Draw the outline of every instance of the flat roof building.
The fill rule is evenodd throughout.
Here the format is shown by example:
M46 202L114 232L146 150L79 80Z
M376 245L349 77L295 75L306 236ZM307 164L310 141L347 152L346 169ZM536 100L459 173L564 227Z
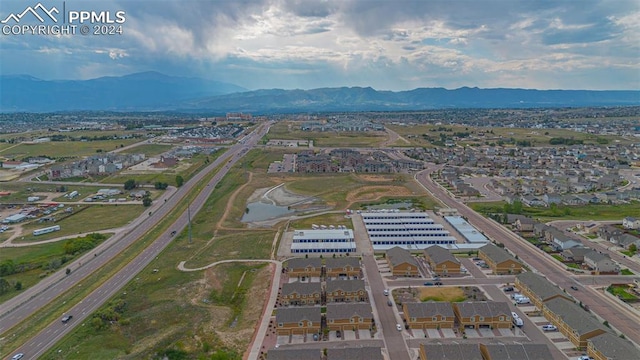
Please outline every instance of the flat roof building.
M460 216L445 216L444 219L450 224L464 237L467 242L472 243L488 243L489 239L485 236L473 226Z
M427 247L433 245L455 245L456 239L440 224L436 224L425 212L365 212L361 213L362 219L373 247L374 251L385 251L397 246L409 250L422 250Z
M298 230L294 231L293 240L291 247L291 253L356 253L356 245L352 229L319 229L317 230Z

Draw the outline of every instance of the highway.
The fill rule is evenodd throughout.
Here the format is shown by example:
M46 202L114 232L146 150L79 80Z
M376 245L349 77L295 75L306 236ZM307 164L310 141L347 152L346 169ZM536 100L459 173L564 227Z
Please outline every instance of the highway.
M4 336L12 336L5 332L16 325L19 321L32 315L41 307L65 292L70 290L86 277L114 258L122 251L161 221L179 201L195 189L196 184L217 167L227 162L221 169L200 192L190 205L190 210L194 215L199 211L215 188L216 184L225 176L228 171L268 131L270 123L265 123L230 148L205 169L188 181L156 211L141 220L138 226L108 247L103 249L80 267L60 281L54 282L34 297L19 303L7 312L3 305L3 315L0 321L0 330ZM25 354L25 359L35 359L53 346L65 335L105 303L160 254L173 238L170 234L172 230L179 232L189 224L186 210L167 231L162 234L143 251L111 278L106 281L66 313L73 315L73 319L66 324L57 319L45 327L42 331L10 354L21 352Z
M506 248L518 256L520 260L545 277L549 280L567 291L578 300L589 307L594 313L607 320L609 324L634 342L640 343L640 334L637 330L640 319L638 314L615 302L600 296L595 289L587 285L595 284L594 276L571 276L560 263L539 249L496 222L480 215L462 203L450 197L448 193L431 179L430 175L435 167L430 168L417 174L415 179L446 206L457 209L461 216L465 217L467 221L483 232L488 237L497 242L505 244ZM578 286L578 291L570 290L571 285ZM631 281L633 277L627 277L627 281Z

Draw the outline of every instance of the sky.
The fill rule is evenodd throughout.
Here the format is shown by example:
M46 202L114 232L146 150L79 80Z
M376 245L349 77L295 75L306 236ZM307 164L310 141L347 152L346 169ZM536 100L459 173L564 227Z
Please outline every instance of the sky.
M266 0L119 0L113 1L39 0L46 10L54 7L69 20L71 11L108 12L112 21L117 11L124 11L124 22L110 24L103 18L94 22L74 23L77 33L61 35L10 33L24 25L57 25L47 18L43 24L31 14L26 14L17 24L13 18L0 25L0 75L28 74L43 79L86 79L148 71L155 71L174 76L199 77L231 83L250 89L303 89L346 86L369 86L379 90L408 90L420 87L441 87L452 89L461 87L551 89L640 90L640 0ZM38 0L1 0L0 20L37 5ZM90 26L121 26L122 34L107 35L79 34L82 24Z

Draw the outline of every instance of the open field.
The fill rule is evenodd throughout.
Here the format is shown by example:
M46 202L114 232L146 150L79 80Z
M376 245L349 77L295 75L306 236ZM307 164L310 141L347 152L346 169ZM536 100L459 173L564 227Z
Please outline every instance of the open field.
M220 302L213 288L225 295L230 285L237 285L237 274L243 273L242 266L249 270L242 283L239 293L265 293L269 285L269 267L262 265L231 265L218 274L217 267L201 272L181 272L175 269L178 261L187 260L187 267L203 265L222 258L251 258L268 257L274 235L274 231L222 231L213 239L214 225L222 216L222 211L234 190L246 179L242 170L235 168L223 180L200 212L193 217L191 242L186 231L176 235L175 241L157 259L123 290L123 294L111 299L112 303L122 300L126 301L126 308L122 311L118 321L111 325L103 326L101 321L95 320L87 322L88 326L78 329L44 358L49 359L64 359L70 354L90 354L94 358L114 358L126 356L133 358L148 358L168 350L187 353L191 356L210 354L216 349L228 352L225 358L235 359L246 348L263 305L264 297L246 297L241 304ZM224 273L229 277L227 281L222 281ZM63 350L59 355L57 349ZM255 274L250 270L255 268Z
M210 155L196 155L189 159L182 162L175 168L165 169L162 171L154 171L129 173L125 172L119 173L111 176L103 177L99 182L106 183L123 183L130 179L133 179L140 184L153 184L157 182L161 182L176 186L176 176L181 175L185 182L192 177L223 153L222 150Z
M8 148L0 152L0 156L9 159L21 159L31 156L42 156L55 154L56 158L80 158L84 156L95 155L98 150L105 152L117 149L122 146L126 146L140 141L140 139L118 139L115 140L79 141L56 141L33 144L19 144L13 147Z
M523 214L530 216L541 221L562 220L582 220L586 221L591 220L620 220L627 216L633 216L633 214L640 214L640 202L636 201L631 203L618 205L602 204L591 204L580 206L559 206L555 209L543 207L523 207ZM503 213L504 202L489 202L485 203L476 202L467 204L467 205L476 211L484 214L493 213Z
M22 291L38 283L44 277L71 263L86 251L76 254L69 254L65 253L65 241L56 242L25 247L12 247L2 248L0 252L0 263L11 261L16 268L26 269L24 271L2 277L11 284L19 281L22 285ZM0 303L18 294L18 292L13 290L1 296L0 297ZM101 242L103 241L97 241L96 246Z
M315 147L375 147L379 145L387 139L387 135L382 132L338 132L330 131L326 132L308 131L300 131L301 122L277 122L270 130L268 134L263 141L265 143L272 139L295 140L293 139L313 140Z
M117 207L114 203L109 205L95 205L75 207L73 212L69 214L64 213L62 209L54 215L57 219L56 223L48 222L44 222L40 223L36 220L22 225L22 238L13 242L26 242L41 241L55 238L63 236L87 232L92 232L120 227L125 225L137 217L147 209L140 204L130 205L119 204ZM37 236L32 235L33 230L47 227L53 225L60 225L61 229L58 231Z
M464 293L463 289L456 287L424 287L420 289L419 297L421 301L437 301L458 302L465 301L467 298Z
M119 153L128 154L132 154L141 153L145 154L147 158L155 156L163 153L173 148L172 145L150 143L144 143L137 146L122 151Z
M347 228L352 228L352 222L350 218L345 217L345 213L341 212L336 214L325 214L298 220L291 221L289 227L291 229L301 230L306 229L311 229L312 224L321 225L336 225L334 226L341 225L347 226Z
M611 136L597 135L577 132L566 129L540 129L518 128L482 128L459 125L425 125L402 126L387 124L385 126L407 139L413 146L428 147L435 146L422 135L425 135L430 138L440 140L442 136L450 139L456 133L468 133L472 135L484 134L473 139L463 138L458 139L458 144L497 144L500 142L508 143L510 139L516 141L526 141L530 142L532 146L549 146L549 139L556 137L572 138L578 140L583 140L585 144L598 144L598 138L611 142L618 141L625 143L630 141L618 136Z

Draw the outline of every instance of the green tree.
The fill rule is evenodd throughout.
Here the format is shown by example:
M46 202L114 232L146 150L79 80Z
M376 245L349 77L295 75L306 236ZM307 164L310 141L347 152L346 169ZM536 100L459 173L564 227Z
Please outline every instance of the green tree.
M125 181L124 185L124 189L126 190L130 190L134 189L137 185L135 180L134 179L130 179L126 181Z
M14 286L15 290L18 291L22 290L22 283L19 281L17 281Z
M175 179L176 183L176 186L179 187L180 187L184 184L184 180L182 176L178 175L177 175Z
M2 278L0 278L0 295L3 295L7 293L11 288L10 284L9 283L6 279Z
M637 245L635 244L631 244L629 247L629 251L632 255L636 253L638 249L637 250Z
M148 207L152 205L152 200L149 196L145 196L142 201L142 203L144 207Z

